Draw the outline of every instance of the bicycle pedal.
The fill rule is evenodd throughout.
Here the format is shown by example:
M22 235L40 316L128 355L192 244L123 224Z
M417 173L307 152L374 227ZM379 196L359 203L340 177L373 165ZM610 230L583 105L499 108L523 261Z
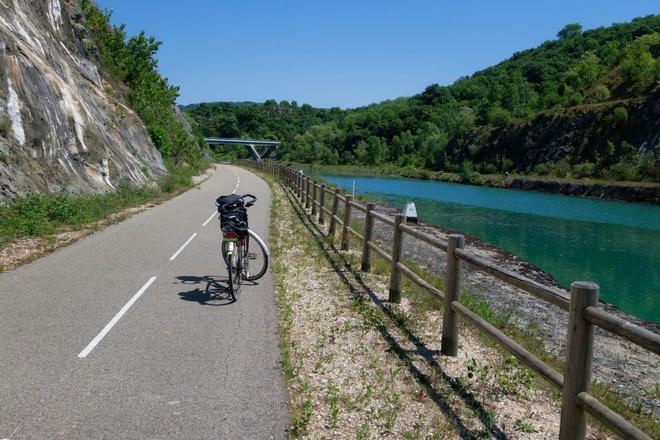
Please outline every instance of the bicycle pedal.
M256 253L249 253L248 256L249 259L252 260L256 260L257 256L256 258Z

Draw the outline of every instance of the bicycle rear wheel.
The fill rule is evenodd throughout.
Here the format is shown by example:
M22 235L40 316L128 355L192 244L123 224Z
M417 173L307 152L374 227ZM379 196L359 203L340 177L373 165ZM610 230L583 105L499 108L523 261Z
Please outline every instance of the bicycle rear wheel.
M245 280L254 281L262 277L266 273L269 262L269 252L264 242L256 233L251 230L247 230L249 235L246 242L247 254L244 265L243 276Z

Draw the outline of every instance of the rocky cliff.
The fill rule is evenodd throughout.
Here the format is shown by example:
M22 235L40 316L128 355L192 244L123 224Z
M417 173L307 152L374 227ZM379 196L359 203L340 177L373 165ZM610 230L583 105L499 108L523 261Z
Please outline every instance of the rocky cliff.
M629 144L636 147L638 155L652 150L660 155L660 86L644 98L629 99L562 109L555 109L541 112L534 117L521 123L514 122L503 127L485 126L453 139L448 145L448 149L458 156L470 158L476 162L498 163L498 158L505 157L513 161L513 168L520 171L527 171L537 164L553 162L566 159L572 163L593 162L608 155L608 148L615 148L615 155L621 156L623 145ZM615 109L626 108L626 119L616 118Z
M0 201L31 191L105 191L113 188L120 182L144 183L166 173L162 157L152 142L142 122L105 80L96 60L87 56L85 33L77 0L0 0Z

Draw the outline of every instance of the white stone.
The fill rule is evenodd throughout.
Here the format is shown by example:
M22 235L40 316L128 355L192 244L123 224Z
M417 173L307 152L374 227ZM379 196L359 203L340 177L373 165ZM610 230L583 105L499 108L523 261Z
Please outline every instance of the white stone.
M49 12L48 17L51 24L54 30L59 31L62 22L61 13L61 6L59 0L49 0Z
M7 111L11 120L13 136L20 145L24 145L26 140L21 114L21 103L17 93L13 88L11 80L8 74L7 78L9 98L7 104Z

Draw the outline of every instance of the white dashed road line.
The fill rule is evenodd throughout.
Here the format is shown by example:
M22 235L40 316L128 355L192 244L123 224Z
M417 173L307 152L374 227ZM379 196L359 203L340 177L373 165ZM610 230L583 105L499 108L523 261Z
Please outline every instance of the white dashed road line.
M91 352L101 341L121 318L149 287L156 279L158 277L152 276L141 288L122 308L91 342L79 353L78 358L83 359L87 357ZM169 259L169 261L173 261L198 234L194 233ZM237 184L231 194L235 194L240 185L240 178L237 172L230 168L236 177ZM214 211L208 219L203 223L203 227L207 225L215 216L216 212ZM7 439L0 439L1 440L9 440Z
M194 233L169 259L171 261L173 261L183 250L197 235L197 233Z
M202 226L205 227L216 215L217 214L215 210L208 219L204 222Z
M232 194L235 194L239 187L240 183L240 178L238 174L236 171L230 168L235 175L237 180L236 186L232 192Z
M156 279L155 275L149 279L142 287L122 308L92 341L82 350L78 356L81 359L85 358L107 334L120 319L140 297Z

